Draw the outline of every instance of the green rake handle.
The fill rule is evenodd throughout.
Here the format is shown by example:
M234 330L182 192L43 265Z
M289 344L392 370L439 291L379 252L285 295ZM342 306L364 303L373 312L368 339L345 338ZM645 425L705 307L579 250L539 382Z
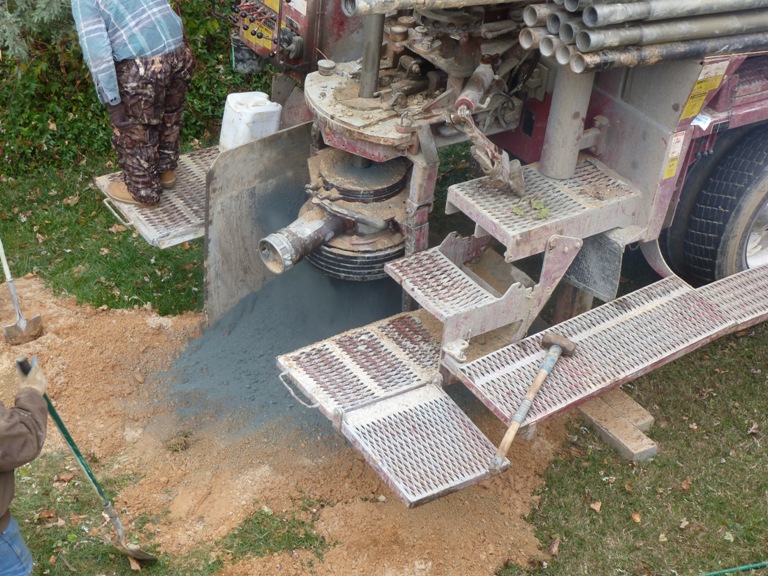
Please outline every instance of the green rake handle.
M111 505L109 500L103 491L78 448L47 394L44 394L44 398L47 404L48 411L72 452L81 468L88 478L92 486L100 497L105 508ZM17 368L25 375L30 373L32 366L26 358L17 360Z

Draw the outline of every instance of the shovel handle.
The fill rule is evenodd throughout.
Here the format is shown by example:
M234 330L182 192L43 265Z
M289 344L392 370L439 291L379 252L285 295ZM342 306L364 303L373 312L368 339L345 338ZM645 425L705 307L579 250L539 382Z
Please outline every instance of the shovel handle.
M5 254L4 249L2 242L2 239L0 239L0 258L2 261L2 265L5 278L6 281L9 282L11 281L11 275L10 271Z
M105 508L112 505L109 500L98 483L96 479L73 439L52 403L48 395L44 394L43 396L48 407L48 411L83 471L94 489L100 497ZM17 367L22 374L28 375L33 366L26 357L17 360Z

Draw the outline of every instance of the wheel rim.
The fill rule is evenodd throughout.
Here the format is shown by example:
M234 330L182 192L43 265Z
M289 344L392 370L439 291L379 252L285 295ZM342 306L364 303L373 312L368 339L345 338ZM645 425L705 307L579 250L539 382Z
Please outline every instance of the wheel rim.
M768 264L768 201L766 201L759 211L749 231L746 253L746 261L748 268L753 268L761 265Z

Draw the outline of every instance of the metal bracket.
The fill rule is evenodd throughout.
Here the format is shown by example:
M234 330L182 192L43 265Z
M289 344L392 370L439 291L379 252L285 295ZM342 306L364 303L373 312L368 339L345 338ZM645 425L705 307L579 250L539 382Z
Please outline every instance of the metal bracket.
M465 133L468 138L474 144L470 152L481 167L484 173L490 177L501 182L509 187L510 191L517 196L522 196L525 191L525 184L521 164L518 159L510 161L508 154L491 141L476 125L469 109L465 106L460 106L456 114L451 115L450 121L453 126Z
M443 352L458 361L462 363L466 361L466 355L465 353L469 346L469 342L467 340L459 339L445 343L442 348Z

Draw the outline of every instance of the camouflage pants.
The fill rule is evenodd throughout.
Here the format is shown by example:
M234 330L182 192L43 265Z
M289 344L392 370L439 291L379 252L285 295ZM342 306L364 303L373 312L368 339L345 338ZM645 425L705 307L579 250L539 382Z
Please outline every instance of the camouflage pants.
M115 63L122 105L131 124L120 128L112 126L112 143L117 153L119 166L124 171L126 186L134 198L144 203L153 204L158 201L162 192L159 179L162 173L176 169L179 155L179 138L183 109L194 62L190 47L185 43L175 51L156 57L127 60Z

